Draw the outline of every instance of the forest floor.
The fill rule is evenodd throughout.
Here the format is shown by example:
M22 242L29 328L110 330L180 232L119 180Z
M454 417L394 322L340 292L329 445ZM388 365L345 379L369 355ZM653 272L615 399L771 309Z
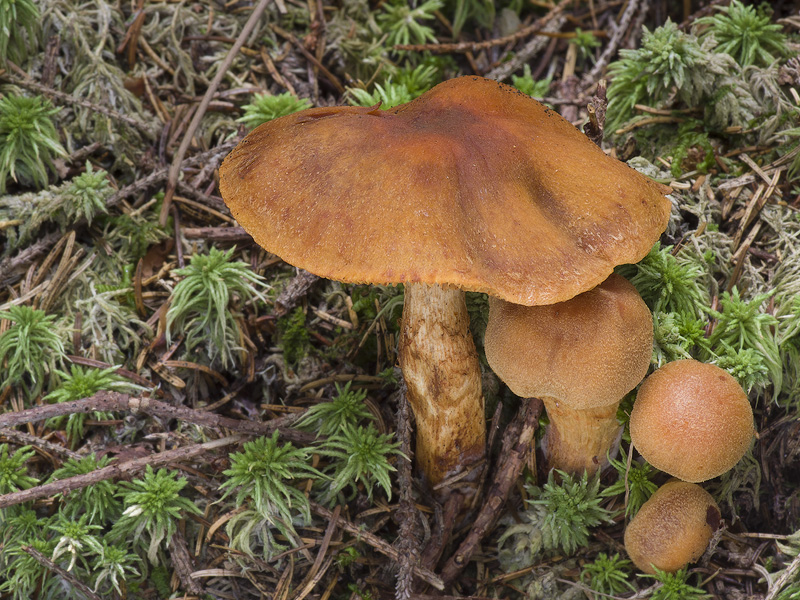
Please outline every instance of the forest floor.
M800 58L800 9L795 1L759 6L726 1L614 0L417 0L264 0L249 2L0 0L0 598L455 598L800 599ZM391 108L461 74L504 81L553 108L579 129L595 118L594 141L610 154L672 189L668 230L640 264L619 266L652 310L655 336L651 370L684 357L714 363L732 374L749 395L757 437L732 471L702 484L719 506L723 521L702 557L679 572L644 576L627 559L622 536L635 511L669 476L647 465L631 447L627 423L636 390L624 398L617 416L625 427L617 458L595 478L549 476L541 472L540 442L547 420L536 401L518 399L489 369L482 347L489 305L485 294L467 293L467 306L480 359L489 435L486 458L475 466L477 492L465 506L429 486L414 465L414 425L397 361L404 286L355 285L320 279L261 249L237 223L219 192L219 165L248 132L263 122L310 107L352 105Z

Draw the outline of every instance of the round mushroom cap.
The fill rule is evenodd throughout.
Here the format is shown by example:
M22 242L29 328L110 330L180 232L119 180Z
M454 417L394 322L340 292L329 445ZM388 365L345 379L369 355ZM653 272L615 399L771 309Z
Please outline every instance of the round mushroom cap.
M700 482L719 476L732 468L746 452L754 435L754 424L752 408L744 391L734 377L719 367L694 360L680 360L666 364L649 376L639 389L630 418L631 440L642 456L653 466L684 481Z
M258 244L291 264L326 278L355 283L434 283L487 293L523 305L561 302L604 281L616 265L641 260L665 228L671 211L666 188L607 155L561 116L508 85L477 77L461 77L440 84L411 102L383 112L378 106L313 108L268 122L255 129L230 153L220 168L220 190L233 215Z
M627 527L624 536L624 545L632 561L641 571L651 574L655 573L655 567L663 571L674 572L701 557L708 545L712 535L720 526L721 518L719 509L711 495L698 485L676 480L671 480L658 489L642 506Z
M551 305L526 307L490 297L490 314L484 341L486 356L490 366L515 394L522 397L548 398L565 404L568 408L578 410L602 407L617 403L645 377L652 355L653 329L651 313L634 286L621 276L614 274L598 286L567 301Z

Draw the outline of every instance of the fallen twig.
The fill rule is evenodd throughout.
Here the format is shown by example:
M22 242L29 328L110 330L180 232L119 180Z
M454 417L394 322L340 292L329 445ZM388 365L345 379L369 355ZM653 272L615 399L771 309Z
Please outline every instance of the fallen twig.
M227 226L223 227L188 227L184 228L182 232L184 237L188 239L203 239L207 241L214 241L234 243L237 242L247 242L252 241L252 237L243 228L238 226L232 227Z
M549 38L541 34L531 39L521 48L516 51L513 57L485 74L486 78L502 81L506 80L546 46ZM547 33L554 33L560 31L567 19L562 13L571 0L563 0L537 23L542 30L542 34Z
M81 455L58 444L43 439L27 433L7 428L0 428L0 436L12 440L18 444L35 446L53 454L57 454L64 458L80 459Z
M442 579L446 582L453 581L469 561L481 541L492 528L498 519L510 491L520 474L531 446L531 442L538 425L538 420L543 408L542 400L533 398L527 400L520 409L511 425L507 428L501 453L502 461L497 470L494 482L488 492L486 500L468 535L456 552L447 562L442 571Z
M192 594L199 596L203 596L205 592L203 585L195 578L191 576L195 570L192 559L185 539L179 528L173 535L169 543L170 552L173 565L183 588Z
M78 591L91 600L102 600L101 596L93 592L90 587L85 584L78 579L71 573L57 565L33 547L25 545L20 548L32 557L42 566L50 571L55 573L62 578L67 581Z
M539 36L565 38L573 38L577 35L573 32L566 33L550 31L543 27L563 10L563 3L532 24L521 29L511 34L501 37L478 42L473 41L454 43L408 44L394 46L395 50L420 52L427 51L434 53L456 53L477 52L481 50L516 42L522 39L532 36ZM605 32L592 31L594 35L605 35Z
M0 496L0 509L26 502L48 497L93 485L100 481L126 477L143 469L147 466L155 467L192 458L213 449L235 444L242 440L243 436L235 435L200 444L193 445L150 455L142 458L120 463L113 463L106 467L98 469L89 473L51 482L40 486L7 494Z
M137 180L132 184L121 189L112 195L106 202L107 207L114 206L122 200L135 195L142 191L161 184L168 178L170 170L166 167L155 171L146 177ZM238 139L234 139L211 149L207 151L188 158L183 161L183 166L187 167L205 164L216 155L220 153L226 153L230 150L238 143Z
M345 93L345 89L337 77L332 73L312 54L304 46L294 35L273 24L270 26L272 30L289 41L303 54L306 59L322 72L322 73L341 95Z
M224 428L244 434L263 436L278 430L285 439L303 444L311 443L316 439L314 435L291 429L290 425L299 418L300 414L293 414L266 422L253 421L229 418L213 413L180 406L175 406L150 398L139 397L112 391L101 391L90 397L75 401L44 405L18 412L10 412L0 415L0 427L11 427L26 423L40 421L55 417L79 413L124 411L136 413L141 412L154 416L179 419L193 424L216 428Z
M617 25L608 43L605 47L591 71L582 77L584 82L592 83L598 79L602 74L611 60L616 54L623 37L637 11L640 7L640 0L630 0Z
M414 566L418 563L419 547L417 531L419 527L418 520L418 512L414 505L412 494L413 485L411 463L413 456L411 437L410 409L407 398L404 380L400 388L397 413L397 436L401 444L400 449L408 459L400 458L397 466L399 490L399 508L397 512L397 518L399 522L399 532L396 544L399 555L398 568L395 589L395 600L408 600L412 595Z
M360 540L368 544L381 553L390 558L393 562L398 563L400 559L398 551L385 541L377 536L365 530L346 519L340 515L337 520L333 512L314 502L310 501L311 510L328 521L336 519L339 525L346 531ZM414 573L415 575L439 590L444 590L444 582L434 573L428 569L421 566L414 566Z
M55 244L60 240L62 236L60 232L52 232L45 235L29 246L20 251L17 255L3 259L0 263L0 287L4 287L15 282L22 277L24 269L37 258L42 254L46 252ZM20 271L16 275L14 271Z
M298 591L292 600L302 600L310 593L333 562L332 558L325 559L329 546L336 528L336 524L341 510L341 506L336 506L333 513L333 518L329 522L322 540L314 562L301 583L297 588Z

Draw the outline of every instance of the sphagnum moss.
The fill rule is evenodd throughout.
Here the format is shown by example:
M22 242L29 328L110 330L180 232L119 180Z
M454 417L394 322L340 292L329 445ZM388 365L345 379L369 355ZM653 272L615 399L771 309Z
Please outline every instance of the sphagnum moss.
M572 554L589 543L590 529L612 521L614 514L601 505L603 498L601 494L599 472L589 479L586 472L579 478L560 471L551 470L545 483L541 486L526 486L529 496L522 523L509 527L498 539L499 546L509 545L510 549L522 555L514 564L519 568L532 564L541 551Z
M365 404L366 390L350 390L352 382L348 382L343 388L336 383L336 396L329 402L323 402L311 407L295 425L299 429L315 432L319 436L329 436L338 433L346 426L355 426L361 421L374 418Z

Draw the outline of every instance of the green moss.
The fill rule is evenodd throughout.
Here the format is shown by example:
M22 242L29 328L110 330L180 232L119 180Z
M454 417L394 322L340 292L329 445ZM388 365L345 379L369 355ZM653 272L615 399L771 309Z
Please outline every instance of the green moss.
M542 80L534 80L531 74L530 64L525 64L523 68L523 76L512 75L512 84L520 91L528 95L536 98L540 98L546 95L549 91L552 79L550 76Z
M306 327L306 315L302 307L298 307L289 315L278 320L279 343L283 351L284 358L288 364L295 364L303 357L308 354L311 347L309 333Z
M249 129L253 129L259 125L279 117L286 116L311 107L311 102L306 98L299 99L289 91L278 95L255 94L251 103L244 106L244 115L236 121L246 124Z
M693 120L681 125L677 136L674 141L674 145L671 151L665 149L664 154L672 154L671 172L674 177L680 177L682 173L694 170L705 173L716 166L715 151L709 139L708 133L697 129L703 124Z
M39 394L48 384L53 385L56 368L63 360L65 353L56 315L48 315L44 311L33 309L27 306L11 306L7 312L0 312L0 319L8 319L12 324L4 333L0 334L0 363L5 365L0 382L0 388L14 384L20 384L26 390L28 397L32 398ZM50 379L45 374L51 374Z
M0 0L0 65L4 65L7 58L11 60L18 65L25 61L28 55L28 51L35 48L40 34L40 12L34 0Z
M712 37L718 44L716 51L726 53L735 58L739 65L744 66L759 64L767 66L779 59L790 55L787 37L783 34L781 25L771 23L771 11L765 3L757 7L745 5L738 0L734 0L727 6L714 6L716 14L697 19L695 25L703 28L701 38Z
M52 118L60 109L53 107L50 101L40 96L32 97L8 95L0 99L0 195L6 191L6 183L9 178L23 185L44 188L48 182L48 173L55 173L54 158L67 153L60 142Z

